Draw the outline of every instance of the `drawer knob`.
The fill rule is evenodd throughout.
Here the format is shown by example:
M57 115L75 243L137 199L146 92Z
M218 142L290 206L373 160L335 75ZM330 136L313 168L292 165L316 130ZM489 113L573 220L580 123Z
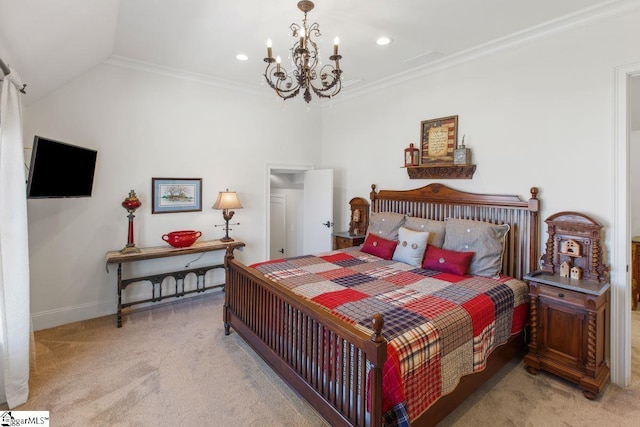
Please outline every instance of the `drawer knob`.
M560 298L564 298L564 294L563 293L559 293L558 296Z

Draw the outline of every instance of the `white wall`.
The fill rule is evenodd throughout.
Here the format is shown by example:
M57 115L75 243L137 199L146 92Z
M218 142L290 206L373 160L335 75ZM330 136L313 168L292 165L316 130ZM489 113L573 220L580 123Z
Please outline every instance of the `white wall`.
M384 189L408 189L427 185L429 180L410 180L402 166L403 148L419 142L420 121L450 115L459 115L459 136L466 134L466 144L472 151L477 170L472 180L453 180L446 183L457 189L483 193L517 194L527 200L530 186L540 187L542 220L556 212L568 210L583 212L602 223L605 233L605 260L620 272L628 262L626 254L618 252L616 260L609 256L612 242L614 176L613 163L614 145L614 79L616 67L640 61L640 9L527 42L408 81L338 103L323 111L322 166L337 170L335 184L339 191L342 207L354 196L367 197L372 182ZM612 335L612 381L623 386L630 376L628 333ZM630 292L627 276L619 274L612 277L612 307L628 307L619 300ZM618 313L614 308L611 316L614 332L627 331L628 313ZM348 219L345 209L339 209L335 219L338 228L346 226ZM546 240L546 228L542 227L542 241Z
M591 215L606 227L611 226L613 73L614 67L640 58L640 50L634 40L640 36L640 11L625 16L578 28L520 45L413 80L353 99L347 99L323 111L322 164L337 170L336 183L342 194L341 203L345 206L353 196L367 197L372 183L386 189L405 189L427 185L429 180L410 180L402 167L404 150L410 143L419 144L420 121L450 115L459 115L459 141L464 133L467 146L471 149L477 170L472 180L453 180L446 183L459 189L480 192L516 194L528 199L530 186L540 187L543 218L562 210L575 210ZM341 218L336 217L344 228L348 220L345 208L340 210Z
M264 255L266 163L313 165L319 154L319 113L301 108L282 108L270 98L241 93L194 82L111 66L102 65L25 109L25 139L30 142L35 134L98 150L98 159L92 198L28 200L31 285L31 307L35 330L116 312L116 266L105 272L105 252L122 249L127 239L127 217L121 203L133 188L144 205L136 211L135 237L138 247L166 245L160 236L172 230L193 229L203 231L202 239L215 239L224 236L222 228L213 225L223 223L221 212L211 209L218 192L227 188L237 191L244 209L237 210L235 218L242 225L233 227L232 237L246 241L248 247L238 256L245 262L261 261ZM191 213L151 214L151 177L203 178L203 211ZM136 275L182 268L196 256L125 264L125 273ZM209 253L191 267L222 259L222 253ZM310 130L301 138L292 123ZM140 286L127 288L130 295L144 290Z

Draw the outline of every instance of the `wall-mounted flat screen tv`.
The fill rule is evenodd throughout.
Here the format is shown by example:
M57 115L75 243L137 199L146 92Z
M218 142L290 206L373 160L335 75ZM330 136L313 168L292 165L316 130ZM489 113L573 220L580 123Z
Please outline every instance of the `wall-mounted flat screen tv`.
M34 198L91 197L97 156L97 151L41 137L36 135L34 139L27 188L27 198Z

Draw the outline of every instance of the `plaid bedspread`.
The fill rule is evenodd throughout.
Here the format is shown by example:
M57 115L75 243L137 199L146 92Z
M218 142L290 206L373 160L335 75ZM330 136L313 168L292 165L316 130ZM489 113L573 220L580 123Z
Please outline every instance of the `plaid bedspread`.
M270 278L346 321L371 331L370 322L372 314L381 313L384 319L383 335L388 341L388 358L383 369L383 409L385 425L407 425L426 410L440 397L454 390L462 376L484 369L488 355L498 346L505 343L511 335L521 331L528 316L527 287L524 282L503 276L497 279L473 276L459 276L413 267L403 263L385 260L360 252L356 247L317 255L297 257L257 264L252 266Z

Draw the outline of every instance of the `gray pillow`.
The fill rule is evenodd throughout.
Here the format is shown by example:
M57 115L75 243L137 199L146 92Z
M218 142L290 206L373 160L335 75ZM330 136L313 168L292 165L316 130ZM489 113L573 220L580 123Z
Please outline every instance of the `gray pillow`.
M506 224L498 225L486 222L450 218L445 221L445 237L443 249L451 250L461 252L475 252L469 268L469 274L480 276L495 277L501 272L504 249L505 236L509 230L509 225Z
M445 221L440 221L408 216L405 220L404 227L415 231L428 232L429 234L428 244L435 247L442 248L445 238Z
M398 241L398 230L404 223L405 219L405 215L391 212L373 212L370 217L368 232L385 239L394 241Z

